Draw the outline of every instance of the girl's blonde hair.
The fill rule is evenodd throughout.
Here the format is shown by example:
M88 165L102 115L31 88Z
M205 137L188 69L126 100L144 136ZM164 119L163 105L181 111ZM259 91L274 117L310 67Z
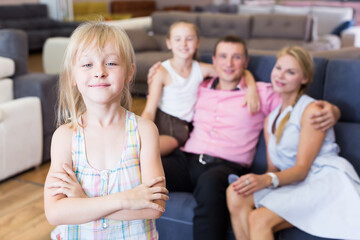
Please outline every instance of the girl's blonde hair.
M281 50L277 55L277 59L285 55L289 55L293 57L298 63L302 72L304 77L308 80L305 84L302 84L300 88L296 98L292 106L293 108L300 97L304 94L306 89L312 82L315 69L315 65L312 57L310 53L305 49L298 46L294 46L290 47L286 47ZM290 116L290 112L288 112L284 118L280 122L275 132L276 142L279 143L286 125L289 120Z
M97 48L100 54L105 45L109 43L113 43L118 53L125 71L126 76L126 80L124 83L121 100L121 105L128 110L131 105L130 83L131 84L134 78L135 66L135 56L133 48L129 39L125 31L118 27L108 25L99 21L87 22L80 25L72 34L64 55L62 68L60 74L59 91L58 108L57 125L60 126L62 124L70 123L70 127L77 127L81 125L78 120L80 116L86 112L86 107L82 97L78 89L74 84L75 80L73 78L73 67L77 60L78 55L88 48L91 47Z
M190 22L182 21L178 21L171 24L167 33L166 37L168 40L170 39L172 30L177 26L183 24L187 25L194 30L196 36L198 41L200 41L200 32L198 27L194 24ZM195 60L198 60L198 50L196 50L193 56L194 61Z

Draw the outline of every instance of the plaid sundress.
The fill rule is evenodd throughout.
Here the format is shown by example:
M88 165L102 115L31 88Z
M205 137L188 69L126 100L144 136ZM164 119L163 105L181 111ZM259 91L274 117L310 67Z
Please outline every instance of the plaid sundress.
M97 170L90 166L86 158L85 146L83 128L80 127L74 131L72 142L72 155L73 169L85 193L90 197L96 197L129 190L141 184L140 162L139 159L140 145L138 129L135 114L126 110L126 129L127 135L121 159L115 168L110 170ZM51 233L52 239L97 239L101 240L108 239L152 239L158 239L158 235L155 225L155 220L143 220L119 221L102 218L95 221L78 225L60 225Z

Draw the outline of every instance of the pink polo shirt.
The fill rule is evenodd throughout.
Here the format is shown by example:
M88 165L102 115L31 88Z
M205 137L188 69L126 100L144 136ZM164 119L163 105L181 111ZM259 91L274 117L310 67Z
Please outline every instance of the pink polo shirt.
M261 111L251 117L246 106L242 107L246 92L243 86L242 90L234 91L226 91L210 89L213 80L203 82L199 89L197 102L195 106L195 111L193 121L194 128L183 149L184 151L199 154L206 154L229 160L237 163L247 168L251 166L255 154L256 148L260 133L263 127L264 118L274 109L278 106L281 101L280 96L274 92L270 83L261 82L257 82L257 88L261 103ZM242 79L239 85L244 86L244 80Z

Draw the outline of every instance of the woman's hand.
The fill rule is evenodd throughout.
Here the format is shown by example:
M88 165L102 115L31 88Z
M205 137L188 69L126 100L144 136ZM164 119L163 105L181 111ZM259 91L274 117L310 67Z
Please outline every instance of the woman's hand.
M123 209L134 210L144 209L149 208L163 212L166 210L161 206L153 201L157 200L163 200L165 201L169 199L168 195L168 191L165 187L159 186L154 185L160 184L165 185L165 177L157 177L130 190L121 193L126 194L125 199L123 203Z
M81 198L86 198L87 196L83 190L76 177L75 174L71 168L68 164L64 164L63 167L65 171L65 173L49 173L49 177L57 179L56 180L49 183L46 187L55 190L50 194L53 196L60 194L64 194L68 197Z
M311 122L311 124L315 126L315 129L322 130L320 131L325 131L334 126L339 119L341 114L339 108L334 105L333 105L326 101L320 100L318 100L314 103L323 109L315 113L310 116Z
M243 196L247 196L255 192L268 186L271 181L271 177L265 174L260 175L254 174L247 174L238 178L232 185L233 188L236 193Z
M243 107L247 105L249 113L252 115L256 113L260 110L260 99L258 95L257 90L257 89L252 87L247 89L245 98L242 107L243 105Z

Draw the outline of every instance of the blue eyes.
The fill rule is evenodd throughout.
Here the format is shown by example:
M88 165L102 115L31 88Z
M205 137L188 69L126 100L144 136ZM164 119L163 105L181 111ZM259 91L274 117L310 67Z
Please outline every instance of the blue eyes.
M291 70L288 70L285 72L291 75L294 75L295 73L295 72ZM279 71L281 71L282 70L280 66L276 66L275 69Z
M107 66L117 66L118 64L113 62L109 62L109 63L104 64ZM87 68L89 68L93 66L93 64L87 63L88 64L83 64L82 67Z

